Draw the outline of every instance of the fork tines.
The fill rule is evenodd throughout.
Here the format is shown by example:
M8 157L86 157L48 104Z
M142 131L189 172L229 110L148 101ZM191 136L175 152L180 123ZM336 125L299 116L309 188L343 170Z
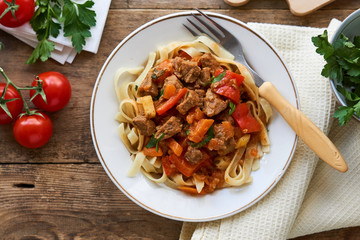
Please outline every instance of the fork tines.
M187 19L192 26L201 33L211 36L214 36L210 38L216 38L213 40L216 40L221 41L225 36L224 32L226 33L227 31L213 20L211 19L204 13L198 9L196 9L206 20L203 19L196 15L192 13L192 16L196 19L198 23L196 23L188 18ZM188 30L192 35L197 36L199 35L192 29L184 24L183 24Z

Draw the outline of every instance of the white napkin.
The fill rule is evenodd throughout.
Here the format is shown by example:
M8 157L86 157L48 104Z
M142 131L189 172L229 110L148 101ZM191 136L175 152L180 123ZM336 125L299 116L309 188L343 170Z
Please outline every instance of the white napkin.
M265 197L256 204L248 209L231 217L216 221L204 223L184 223L180 237L181 240L194 239L285 239L337 228L360 225L360 165L358 161L360 154L360 123L353 120L342 129L335 123L330 136L343 155L349 166L349 171L344 174L338 172L320 160L317 169L318 157L300 140L289 168L275 188ZM261 33L278 49L291 71L298 88L302 112L306 115L323 131L327 133L333 120L333 112L335 108L335 100L331 92L328 80L320 75L324 62L321 56L317 54L311 41L311 37L321 34L325 29L305 27L252 23L248 24ZM328 29L329 33L334 33L340 22L335 20L330 24Z
M83 50L88 52L97 53L103 31L109 9L111 0L94 0L94 5L92 8L96 13L96 26L92 27L90 30L92 36L86 39L86 44L83 48ZM64 62L72 63L77 53L75 49L72 47L71 38L63 36L63 32L61 29L59 36L56 38L52 37L48 38L55 43L55 50L51 54L51 58L62 64L66 63ZM4 26L0 25L0 29L12 35L27 44L35 48L38 42L35 33L31 27L29 23L28 23L16 28L8 28ZM75 2L85 2L85 0Z

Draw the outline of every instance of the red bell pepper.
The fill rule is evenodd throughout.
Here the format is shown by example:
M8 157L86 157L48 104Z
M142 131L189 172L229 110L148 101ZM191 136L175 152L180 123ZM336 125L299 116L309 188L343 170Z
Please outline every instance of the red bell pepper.
M162 115L163 114L176 105L177 102L184 96L187 91L187 88L183 88L176 93L176 94L171 97L165 102L156 108L156 111L158 115Z
M220 95L224 96L228 98L235 104L239 103L240 99L240 92L238 88L234 88L233 86L228 85L224 85L215 89L215 93L219 94Z
M261 130L261 127L258 121L252 116L246 103L241 103L236 105L235 110L232 114L232 116L237 123L241 129L243 133L248 133L257 132Z
M224 81L226 79L235 79L239 87L241 85L244 80L244 76L241 75L228 70L226 70L226 73L224 77L223 76ZM222 69L222 68L218 68L215 72L214 76L216 77L225 70Z
M240 91L238 87L239 86L241 85L244 79L242 75L234 73L228 70L226 70L226 74L225 75L219 82L215 84L214 91L216 93L220 95L224 96L228 98L235 104L239 103L240 99ZM216 77L224 71L223 69L217 69L215 73L214 77Z

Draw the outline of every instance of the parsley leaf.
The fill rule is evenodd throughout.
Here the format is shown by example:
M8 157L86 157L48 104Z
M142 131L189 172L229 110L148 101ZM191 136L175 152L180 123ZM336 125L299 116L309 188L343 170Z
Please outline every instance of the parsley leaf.
M335 112L333 116L339 120L339 125L342 126L348 122L351 118L354 113L354 109L352 107L348 106L340 106L336 112Z
M216 77L212 76L211 80L213 80L210 82L214 83L219 81L223 79L226 74L226 71L225 70Z
M79 54L82 50L82 49L86 42L85 40L87 37L91 37L90 27L95 26L96 22L95 18L96 14L93 10L89 9L95 4L91 1L87 1L82 4L78 4L70 0L65 0L63 8L62 18L64 25L64 36L68 36L71 37L72 44Z
M86 37L91 37L90 28L96 25L96 18L95 20L96 13L91 9L94 4L93 0L87 0L85 3L81 4L76 3L70 0L36 0L37 8L30 22L31 25L37 36L39 42L27 62L28 65L34 63L39 59L44 62L50 57L51 53L55 48L55 44L47 39L51 36L55 38L60 34L60 30L62 29L65 37L71 37L72 44L79 54L86 42Z
M329 43L326 29L323 34L317 36L312 38L313 44L317 47L316 52L324 56L326 63L321 73L324 77L330 78L334 83L338 92L345 97L347 105L338 108L333 116L339 120L339 125L342 126L348 122L354 114L360 117L360 36L355 36L353 42L344 35L342 34L333 44Z
M229 107L230 107L229 111L229 115L233 115L231 114L235 111L236 105L231 101L229 101Z
M164 133L158 138L159 139L155 138L155 134L153 132L153 135L148 143L145 147L145 148L149 148L156 147L156 151L158 152L159 148L158 144L164 136L166 134Z
M207 133L207 137L202 141L200 143L196 143L190 142L191 146L192 146L196 148L200 148L204 146L213 138L214 138L215 134L214 136L214 129L212 124Z

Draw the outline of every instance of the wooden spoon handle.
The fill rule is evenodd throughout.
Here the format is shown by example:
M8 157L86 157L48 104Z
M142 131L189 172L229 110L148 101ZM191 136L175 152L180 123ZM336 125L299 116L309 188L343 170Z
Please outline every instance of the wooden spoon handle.
M302 140L324 161L332 167L337 170L341 172L345 172L349 169L347 165L341 154L335 146L325 134L309 119L302 113L292 105L288 102L285 99L278 91L271 82L265 82L260 86L259 90L259 94L269 102L283 117Z

